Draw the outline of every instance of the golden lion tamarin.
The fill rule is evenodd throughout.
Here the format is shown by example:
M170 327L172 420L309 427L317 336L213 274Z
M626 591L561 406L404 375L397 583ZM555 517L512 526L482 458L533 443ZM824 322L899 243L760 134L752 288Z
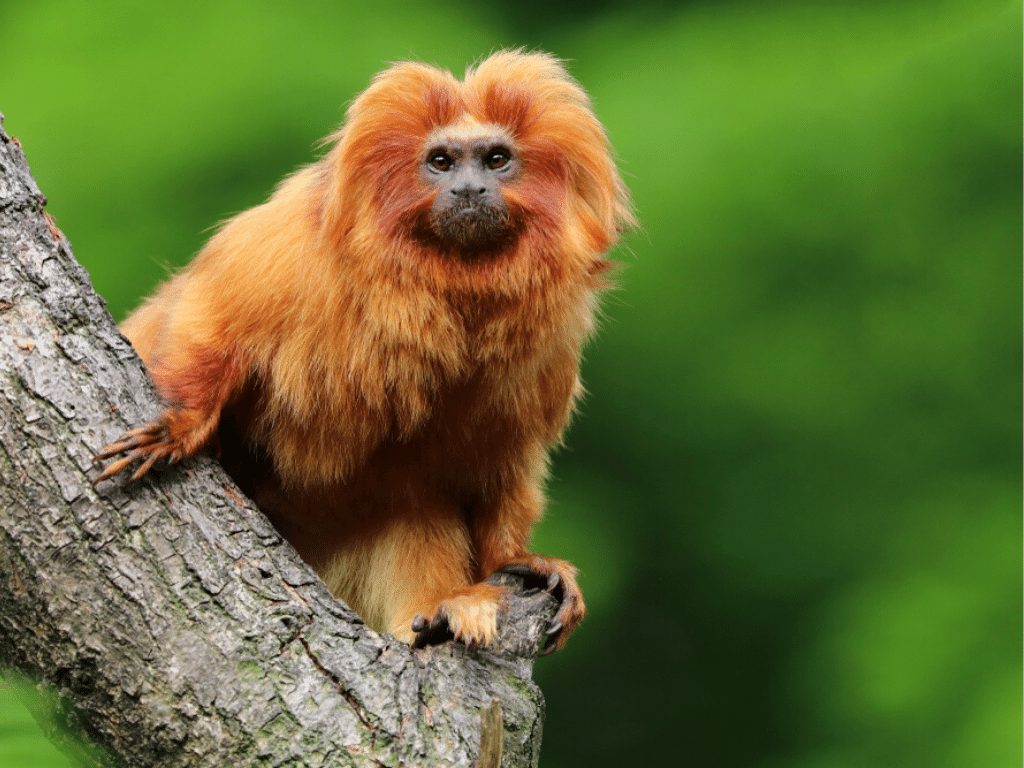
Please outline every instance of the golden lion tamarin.
M406 62L387 69L353 102L325 157L285 179L267 202L230 219L185 269L161 286L121 327L141 355L168 406L159 418L102 449L97 459L112 459L97 483L137 463L136 479L162 460L174 463L210 445L219 449L223 465L334 592L375 628L420 645L450 636L472 645L492 642L502 589L483 580L501 569L539 580L562 599L546 650L559 648L586 612L573 565L528 551L529 532L541 514L549 450L558 442L581 389L578 373L581 347L594 328L595 305L609 262L603 257L632 218L627 194L586 94L551 55L504 51L490 56L460 81L444 70Z

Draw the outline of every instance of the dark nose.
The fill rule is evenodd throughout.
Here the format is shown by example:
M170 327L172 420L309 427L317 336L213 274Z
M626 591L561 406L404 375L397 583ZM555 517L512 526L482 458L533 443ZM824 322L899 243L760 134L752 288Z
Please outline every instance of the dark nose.
M450 189L451 194L460 199L471 201L475 201L484 196L487 192L487 187L479 184L469 184Z

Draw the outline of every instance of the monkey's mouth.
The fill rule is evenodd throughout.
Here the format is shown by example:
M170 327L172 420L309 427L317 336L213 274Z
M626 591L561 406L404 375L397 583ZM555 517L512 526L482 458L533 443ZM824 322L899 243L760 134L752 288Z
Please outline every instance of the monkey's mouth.
M444 244L466 250L489 250L502 245L509 241L514 234L515 228L512 218L504 207L495 206L482 203L467 203L450 206L440 211L433 211L430 217L430 230Z

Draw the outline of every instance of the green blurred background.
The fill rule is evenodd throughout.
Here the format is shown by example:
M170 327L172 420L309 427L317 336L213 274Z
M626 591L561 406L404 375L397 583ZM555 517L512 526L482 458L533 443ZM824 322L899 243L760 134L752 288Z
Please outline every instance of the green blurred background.
M625 266L584 369L590 395L554 467L549 515L537 534L537 548L578 562L592 614L565 651L536 665L549 704L542 763L545 767L678 765L837 768L851 766L1018 766L1021 762L1021 14L1019 2L566 2L490 3L174 3L172 13L136 3L7 2L0 6L0 105L9 132L20 137L54 216L118 318L202 245L213 223L263 200L279 178L313 156L315 142L339 123L344 105L389 61L414 57L456 70L500 45L539 47L563 56L590 94L616 146L643 225L616 253ZM9 692L0 688L0 765L66 765Z

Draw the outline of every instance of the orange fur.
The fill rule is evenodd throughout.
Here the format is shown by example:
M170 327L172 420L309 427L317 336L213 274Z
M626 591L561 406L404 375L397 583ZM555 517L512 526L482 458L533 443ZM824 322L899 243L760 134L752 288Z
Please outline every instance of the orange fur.
M492 640L500 591L478 582L508 563L534 562L545 575L555 569L575 598L560 619L570 631L585 611L569 565L528 553L529 531L541 515L548 451L560 438L581 389L577 374L581 347L593 330L596 295L604 285L605 253L632 219L626 191L613 164L607 139L582 90L552 56L505 50L488 58L459 81L448 73L422 64L400 63L380 74L352 105L325 158L285 179L268 201L229 220L194 260L123 323L169 406L150 434L113 445L137 462L157 451L174 459L195 453L218 434L225 466L332 588L373 626L411 641L413 617L444 611L455 634L469 643ZM486 258L463 258L410 237L410 222L433 201L416 170L429 134L443 128L468 132L499 129L512 138L522 159L522 173L502 194L520 228L513 243Z

